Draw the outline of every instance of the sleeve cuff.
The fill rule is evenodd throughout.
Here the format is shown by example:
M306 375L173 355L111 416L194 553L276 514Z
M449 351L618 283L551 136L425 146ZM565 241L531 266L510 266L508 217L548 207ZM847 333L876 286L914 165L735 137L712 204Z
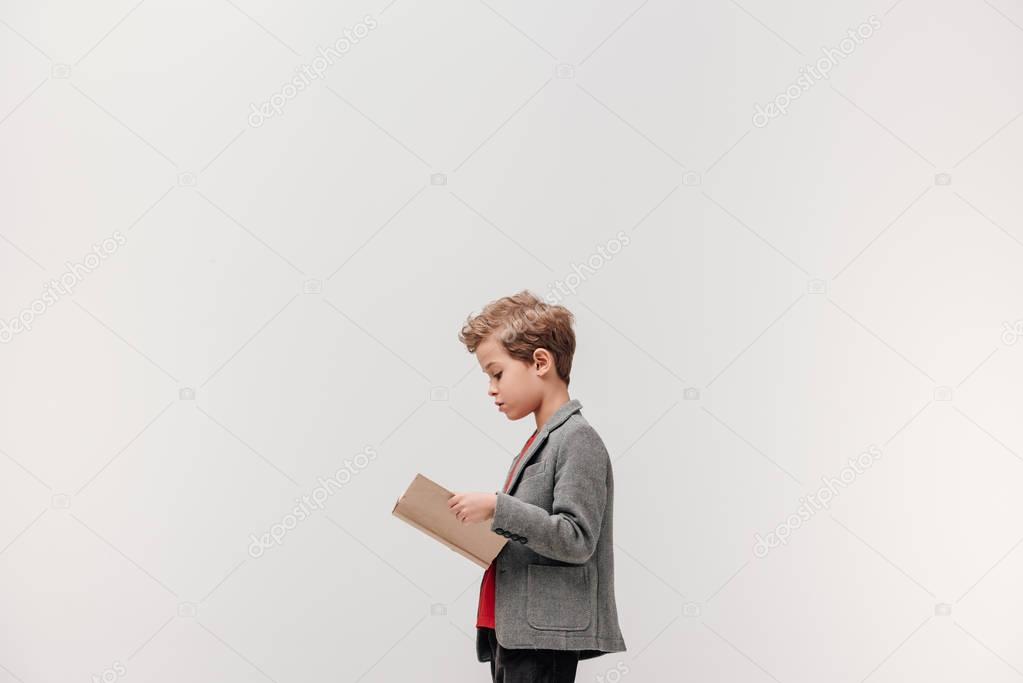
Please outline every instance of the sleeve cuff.
M513 541L524 543L528 542L528 538L524 535L516 532L522 526L518 522L514 507L516 499L502 492L498 492L494 515L491 526L491 530Z

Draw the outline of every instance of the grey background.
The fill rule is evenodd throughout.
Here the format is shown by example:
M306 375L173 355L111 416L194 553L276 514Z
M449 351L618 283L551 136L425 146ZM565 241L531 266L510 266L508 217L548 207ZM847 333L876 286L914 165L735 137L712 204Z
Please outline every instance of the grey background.
M579 344L570 391L609 446L616 478L616 586L627 651L582 663L579 681L1020 681L1023 677L1023 536L1022 313L1023 6L1009 0L550 3L493 1L363 3L157 0L76 3L0 2L1 319L14 319L95 245L120 230L127 242L0 349L0 682L73 681L303 681L488 680L472 642L480 570L389 515L395 499L418 471L456 490L495 490L534 424L508 422L487 399L485 377L455 337L463 319L491 299L525 288L558 295L576 314ZM261 127L248 125L250 111L368 14L379 26ZM752 114L872 14L882 26L766 127L752 125ZM366 446L378 454L326 503L257 559L248 544ZM764 558L754 556L754 535L770 533L848 462L874 445L883 455ZM582 278L572 274L621 230L630 244Z

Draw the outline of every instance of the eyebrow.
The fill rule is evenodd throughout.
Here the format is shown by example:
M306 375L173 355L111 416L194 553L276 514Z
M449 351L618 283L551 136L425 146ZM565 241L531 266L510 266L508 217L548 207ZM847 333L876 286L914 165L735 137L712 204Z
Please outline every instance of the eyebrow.
M491 361L485 365L483 371L486 372L489 367L494 364L498 362L499 361Z

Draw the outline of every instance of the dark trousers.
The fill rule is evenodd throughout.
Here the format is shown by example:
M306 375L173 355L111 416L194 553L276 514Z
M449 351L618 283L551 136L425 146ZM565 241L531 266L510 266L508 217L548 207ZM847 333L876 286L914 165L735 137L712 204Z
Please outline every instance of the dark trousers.
M490 666L493 683L574 683L580 652L571 650L531 649L506 649L498 643L494 629L485 628L490 645L491 655Z

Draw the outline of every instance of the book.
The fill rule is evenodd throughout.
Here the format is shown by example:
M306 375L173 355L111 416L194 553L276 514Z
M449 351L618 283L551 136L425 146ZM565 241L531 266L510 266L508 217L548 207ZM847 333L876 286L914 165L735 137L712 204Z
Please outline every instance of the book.
M448 506L448 500L455 494L421 474L417 474L405 492L396 502L392 514L485 569L489 566L508 540L491 531L489 523L476 523L466 524L458 520L454 513Z

